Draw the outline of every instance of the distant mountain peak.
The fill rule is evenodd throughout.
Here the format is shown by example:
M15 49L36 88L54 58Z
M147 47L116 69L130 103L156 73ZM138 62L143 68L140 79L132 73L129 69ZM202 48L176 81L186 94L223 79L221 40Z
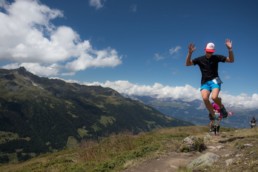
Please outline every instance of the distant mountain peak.
M17 69L16 70L21 73L23 73L28 72L25 67L22 66Z

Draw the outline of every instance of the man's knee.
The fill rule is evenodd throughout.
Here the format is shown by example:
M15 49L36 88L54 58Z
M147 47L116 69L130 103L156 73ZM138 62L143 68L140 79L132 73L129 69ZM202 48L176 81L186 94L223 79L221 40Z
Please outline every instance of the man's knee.
M219 96L214 96L212 95L211 99L215 102L221 101L221 98L217 97Z
M218 98L219 97L212 96L211 99L215 102L217 102Z
M209 102L209 97L203 97L203 101L205 102Z

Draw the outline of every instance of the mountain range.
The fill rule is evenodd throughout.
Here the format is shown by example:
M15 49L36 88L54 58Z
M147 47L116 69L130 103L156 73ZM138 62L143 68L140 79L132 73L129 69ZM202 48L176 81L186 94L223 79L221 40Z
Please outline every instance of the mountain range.
M208 114L208 112L204 106L203 102L200 100L188 101L184 101L180 99L162 98L158 98L154 96L123 95L129 97L132 99L140 101L147 105L151 106L152 107L169 116L185 121L189 121L196 125L208 125L209 121ZM250 127L249 122L253 116L257 119L258 119L258 109L242 109L230 107L226 107L228 111L232 112L233 114L234 115L228 117L228 118L222 120L221 125L221 126L233 128L248 128Z
M104 88L100 86L87 86L74 83L69 83L59 79L52 79L37 76L27 71L24 67L10 70L4 69L0 69L0 163L22 161L46 152L53 152L64 148L76 146L81 140L97 139L114 133L129 132L133 134L158 128L167 127L192 125L192 123L181 120L165 115L154 108L141 102L124 97L116 91L110 88Z

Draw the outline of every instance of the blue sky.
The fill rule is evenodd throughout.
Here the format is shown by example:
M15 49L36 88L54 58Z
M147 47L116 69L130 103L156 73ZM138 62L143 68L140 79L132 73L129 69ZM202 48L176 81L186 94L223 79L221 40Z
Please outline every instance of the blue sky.
M201 75L198 66L185 67L185 60L187 53L187 47L190 42L194 43L197 48L192 57L203 55L206 42L214 42L216 47L216 54L229 55L225 44L225 39L230 38L233 42L233 49L235 56L235 63L220 63L219 74L224 82L221 94L229 104L233 104L232 99L237 100L235 104L258 108L258 81L257 77L258 71L258 59L257 55L258 43L258 10L258 0L230 0L226 1L184 0L79 0L67 1L45 0L38 1L30 0L19 0L15 1L5 0L0 0L0 65L4 68L15 68L23 65L30 71L38 75L50 77L57 77L67 80L90 84L97 84L114 88L120 92L145 95L160 94L160 97L170 96L174 98L187 97L200 98L199 88Z

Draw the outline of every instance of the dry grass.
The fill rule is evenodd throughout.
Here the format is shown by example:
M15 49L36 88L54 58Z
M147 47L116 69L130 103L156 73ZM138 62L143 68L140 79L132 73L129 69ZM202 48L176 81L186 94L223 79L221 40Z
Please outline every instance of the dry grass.
M0 166L0 171L51 171L55 169L55 171L78 171L82 170L93 171L116 171L140 159L144 159L168 152L169 151L176 151L183 138L189 135L200 133L204 131L204 127L175 127L177 128L161 129L146 133L141 133L137 135L134 135L130 133L122 133L98 140L90 140L82 142L79 147L62 151L56 153L43 155L25 162L16 164L11 164Z
M113 172L120 171L124 168L133 165L138 162L168 153L169 152L177 151L181 143L184 138L191 135L200 136L207 134L207 127L193 126L195 127L179 127L163 129L159 129L151 132L134 135L130 133L125 133L113 135L109 137L96 140L90 140L82 142L81 145L73 149L69 149L54 153L41 156L19 164L12 164L0 166L0 171L71 171L76 171L99 172L103 171L108 172ZM220 137L225 140L224 145L229 153L229 157L222 157L220 161L210 168L200 169L200 171L233 171L258 171L258 128L253 129L245 129L233 130L221 129L226 132ZM230 158L235 158L234 163L228 166L225 166L225 161ZM189 170L182 167L179 171ZM252 144L252 147L246 146L246 144Z

